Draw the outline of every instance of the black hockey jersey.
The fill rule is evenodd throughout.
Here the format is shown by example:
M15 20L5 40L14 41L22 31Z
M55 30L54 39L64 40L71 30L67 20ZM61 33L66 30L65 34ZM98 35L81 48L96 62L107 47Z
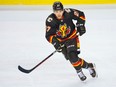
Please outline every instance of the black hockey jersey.
M60 19L60 20L56 18L55 14L53 12L51 15L50 14L46 20L46 38L51 44L52 42L53 37L55 37L61 42L65 41L72 38L76 37L77 31L74 23L73 20L77 20L77 23L80 24L85 24L85 16L83 12L75 9L66 8L65 10L64 8L64 11L62 19Z

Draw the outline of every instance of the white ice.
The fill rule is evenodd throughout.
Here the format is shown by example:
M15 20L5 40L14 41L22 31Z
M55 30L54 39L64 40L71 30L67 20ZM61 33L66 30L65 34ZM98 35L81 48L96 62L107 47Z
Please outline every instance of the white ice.
M17 67L19 65L27 69L31 68L37 64L52 52L55 50L52 45L47 42L45 38L45 21L48 15L51 14L52 10L0 10L0 87L116 87L116 6L115 6L111 8L108 7L100 8L98 4L98 8L94 7L94 6L90 8L83 8L78 10L83 10L86 16L86 23L87 33L81 37L80 36L81 48L81 53L79 56L83 58L87 61L89 62L93 62L97 65L98 78L92 78L89 74L88 70L83 70L86 76L87 76L87 80L85 82L81 82L78 77L77 74L69 62L65 60L64 56L60 53L55 54L49 59L36 69L32 72L30 74L26 74L19 71ZM78 9L78 6L75 8Z

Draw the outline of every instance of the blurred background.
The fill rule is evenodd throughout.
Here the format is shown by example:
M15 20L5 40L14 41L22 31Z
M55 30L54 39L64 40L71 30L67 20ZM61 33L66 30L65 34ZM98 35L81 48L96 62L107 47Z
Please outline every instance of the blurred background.
M84 83L80 81L77 75L77 74L71 65L70 62L66 61L63 55L59 53L54 54L52 57L36 69L31 73L29 74L25 74L19 71L17 67L20 65L25 68L28 69L32 68L34 66L55 50L53 46L46 41L45 36L45 21L48 16L49 15L53 12L52 9L52 5L55 0L0 0L0 87L116 87L116 80L115 82L116 76L116 40L116 0L58 0L63 3L65 8L72 8L80 10L84 12L86 17L86 23L85 25L87 30L86 34L81 37L80 36L81 48L81 53L79 56L85 59L86 61L95 63L97 68L98 76L98 78L92 78L89 74L88 70L83 70L86 76L87 76L87 80Z

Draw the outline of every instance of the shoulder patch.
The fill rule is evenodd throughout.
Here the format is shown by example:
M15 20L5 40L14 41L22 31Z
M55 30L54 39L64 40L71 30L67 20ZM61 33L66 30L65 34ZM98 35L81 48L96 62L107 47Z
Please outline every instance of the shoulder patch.
M79 12L75 10L74 11L74 15L78 17L79 17Z

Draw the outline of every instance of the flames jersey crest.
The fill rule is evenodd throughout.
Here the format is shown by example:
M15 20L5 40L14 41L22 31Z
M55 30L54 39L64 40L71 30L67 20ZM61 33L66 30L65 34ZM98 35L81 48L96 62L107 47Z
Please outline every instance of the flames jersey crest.
M63 38L67 37L68 34L70 34L71 30L69 26L68 28L66 23L65 22L62 26L60 23L59 27L59 31L58 29L56 33L58 35L56 36L61 36Z

